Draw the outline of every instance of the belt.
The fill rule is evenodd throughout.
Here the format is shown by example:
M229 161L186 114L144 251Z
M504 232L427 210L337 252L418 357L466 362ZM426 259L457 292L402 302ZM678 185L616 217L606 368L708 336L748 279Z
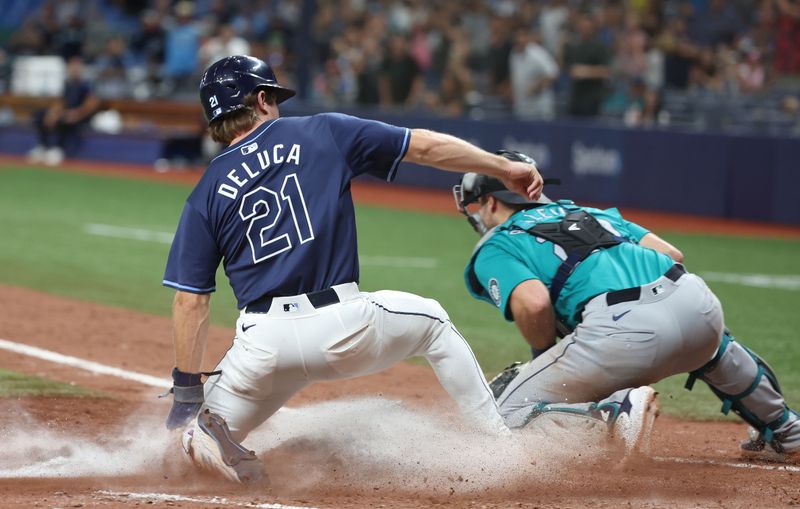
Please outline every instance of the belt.
M620 303L639 300L641 293L641 287L634 287L606 293L606 301L609 306ZM674 282L678 281L686 272L685 268L679 264L674 264L663 276Z
M320 308L340 302L339 296L333 288L327 288L321 291L306 293L305 295L314 308ZM247 305L245 309L246 313L268 313L270 309L274 297L265 295Z

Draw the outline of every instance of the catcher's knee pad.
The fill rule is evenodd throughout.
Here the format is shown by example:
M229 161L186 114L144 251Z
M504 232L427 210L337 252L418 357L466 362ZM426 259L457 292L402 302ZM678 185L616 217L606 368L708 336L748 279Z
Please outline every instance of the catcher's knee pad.
M686 389L691 390L696 379L702 379L723 403L721 410L726 415L732 410L745 421L759 431L767 442L771 441L775 433L797 418L797 414L786 405L775 373L765 361L752 351L737 342L726 330L716 356L705 365L690 374L686 384Z

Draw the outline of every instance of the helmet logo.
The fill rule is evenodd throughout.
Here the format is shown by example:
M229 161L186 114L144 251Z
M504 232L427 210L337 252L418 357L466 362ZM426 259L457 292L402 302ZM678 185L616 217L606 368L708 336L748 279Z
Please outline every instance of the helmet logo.
M216 95L214 95L209 98L209 104L211 108L215 108L217 107L219 103Z

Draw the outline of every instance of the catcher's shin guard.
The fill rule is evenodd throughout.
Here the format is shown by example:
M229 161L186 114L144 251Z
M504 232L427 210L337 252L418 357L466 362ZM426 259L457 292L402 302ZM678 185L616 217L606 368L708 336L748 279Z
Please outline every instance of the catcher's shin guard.
M235 482L246 483L261 481L265 479L262 463L258 459L254 452L244 448L231 437L227 424L223 418L205 409L197 417L194 423L183 433L182 444L184 449L194 463L201 468L220 474Z
M691 390L696 379L702 379L723 403L721 411L727 415L731 410L758 431L764 442L770 443L777 438L791 447L800 447L800 421L797 414L787 406L775 374L768 364L756 354L736 341L726 330L716 356L705 365L690 374L686 384L686 389Z

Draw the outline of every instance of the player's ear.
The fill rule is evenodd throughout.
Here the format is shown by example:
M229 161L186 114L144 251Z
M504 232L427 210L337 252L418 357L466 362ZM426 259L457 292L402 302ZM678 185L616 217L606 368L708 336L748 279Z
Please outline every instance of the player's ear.
M263 100L264 104L271 106L277 105L277 98L275 93L271 91L266 89L259 90L259 100Z

